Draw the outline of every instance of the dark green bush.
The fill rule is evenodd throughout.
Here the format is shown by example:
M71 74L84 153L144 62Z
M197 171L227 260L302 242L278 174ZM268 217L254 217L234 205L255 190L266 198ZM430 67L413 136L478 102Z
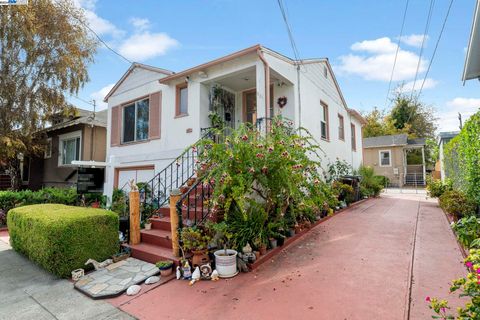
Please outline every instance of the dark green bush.
M466 248L470 248L472 244L480 235L480 220L475 216L470 216L462 218L452 225L452 228L455 232L460 243Z
M70 277L72 269L85 268L84 263L90 258L101 261L110 257L118 250L118 226L119 222L117 214L108 210L53 204L38 204L11 209L7 217L9 229L10 241L13 248L44 268L48 271L60 277Z
M427 177L427 192L430 197L435 198L439 198L444 192L452 190L452 183L448 178L444 184L441 180L435 179L431 177Z
M386 179L388 180L388 178L381 176L375 175L373 168L365 166L361 166L358 171L358 173L361 177L360 184L360 190L362 195L370 197L373 196L375 197L379 195L382 189L384 188Z
M457 219L467 216L474 215L476 211L476 204L463 193L463 192L455 190L450 190L445 192L440 196L439 201L440 207L444 209L448 213L453 215Z

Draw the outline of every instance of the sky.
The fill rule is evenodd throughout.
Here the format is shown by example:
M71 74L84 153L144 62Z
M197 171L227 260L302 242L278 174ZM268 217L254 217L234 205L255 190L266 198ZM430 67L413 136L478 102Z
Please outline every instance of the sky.
M328 57L348 106L364 113L376 107L387 110L391 107L387 94L398 42L400 43L391 88L395 88L402 84L406 93L412 90L418 64L416 92L425 78L425 83L419 100L434 108L438 123L438 131L459 130L458 111L465 120L480 108L480 81L461 81L475 4L475 0L458 0L454 1L429 74L424 78L451 0L435 0L427 34L425 28L430 4L429 0L410 0L402 38L400 32L406 0L351 0L347 1L329 0L283 0L300 59ZM85 12L89 25L108 45L128 59L177 72L259 43L292 58L293 52L277 0L192 0L174 1L152 0L74 0ZM77 95L83 100L95 100L100 109L106 108L103 98L129 67L129 63L101 45L95 57L95 61L89 68L90 80ZM72 96L71 102L81 108L92 109L90 105ZM425 33L424 49L418 61Z

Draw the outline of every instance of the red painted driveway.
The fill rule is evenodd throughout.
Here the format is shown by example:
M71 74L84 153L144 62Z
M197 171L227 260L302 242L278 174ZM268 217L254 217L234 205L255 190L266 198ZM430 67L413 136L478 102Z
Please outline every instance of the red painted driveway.
M424 195L384 194L381 198L368 201L338 215L318 226L271 261L252 273L240 275L232 279L216 282L204 281L189 287L187 281L172 281L122 304L119 308L141 319L366 319L430 319L431 313L424 300L427 295L450 299L453 307L460 303L456 296L447 294L450 281L465 274L461 253L444 215L434 200L426 200Z

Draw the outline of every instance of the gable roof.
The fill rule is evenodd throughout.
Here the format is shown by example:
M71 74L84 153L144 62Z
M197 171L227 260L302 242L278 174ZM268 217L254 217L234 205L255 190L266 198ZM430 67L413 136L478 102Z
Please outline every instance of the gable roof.
M462 77L463 83L467 80L478 78L480 77L480 61L479 57L480 53L480 1L476 0L476 4L473 19L467 52L465 60L464 69Z
M49 132L68 127L80 124L85 124L92 125L100 127L107 127L107 114L108 110L105 110L95 113L95 120L93 120L93 111L77 108L77 114L74 118L64 122L59 123L44 129L43 132Z
M146 70L164 74L167 75L171 75L175 73L172 71L148 65L135 62L134 62L122 76L120 79L108 93L102 101L107 102L109 97L117 90L120 85L121 85L134 69L139 68Z
M397 135L391 135L374 137L364 138L363 141L363 147L366 148L382 147L387 146L402 146L407 145L407 135L405 134L399 134Z

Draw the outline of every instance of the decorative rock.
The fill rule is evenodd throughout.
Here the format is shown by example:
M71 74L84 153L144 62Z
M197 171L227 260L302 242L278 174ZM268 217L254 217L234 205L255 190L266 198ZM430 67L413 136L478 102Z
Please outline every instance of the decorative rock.
M160 277L158 276L152 276L150 277L145 280L145 284L147 284L147 285L156 283L160 281Z
M138 294L140 292L141 288L139 285L133 285L131 286L127 289L126 293L128 296L132 296Z
M73 281L77 281L81 279L80 278L84 276L84 269L83 269L79 268L81 269L77 269L73 271L72 272L72 279Z

